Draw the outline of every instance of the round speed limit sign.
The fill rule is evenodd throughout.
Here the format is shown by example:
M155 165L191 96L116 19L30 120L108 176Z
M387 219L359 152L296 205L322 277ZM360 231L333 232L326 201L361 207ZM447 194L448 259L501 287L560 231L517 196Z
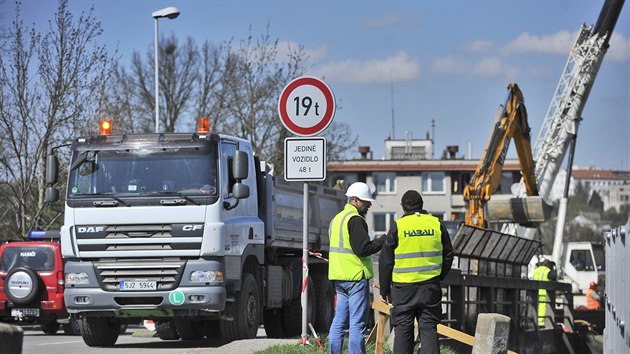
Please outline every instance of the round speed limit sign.
M308 76L304 76L291 81L283 90L280 96L278 107L278 112L282 122L286 129L295 134L301 136L312 136L320 133L326 129L332 121L335 111L335 101L334 96L330 88L321 80L317 78Z

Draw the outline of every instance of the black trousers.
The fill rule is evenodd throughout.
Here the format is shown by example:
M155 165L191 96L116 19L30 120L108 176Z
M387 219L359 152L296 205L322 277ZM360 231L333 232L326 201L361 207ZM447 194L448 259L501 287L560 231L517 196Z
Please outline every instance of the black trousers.
M413 353L415 344L414 331L414 320L417 319L421 346L418 352L421 354L439 354L439 347L437 330L437 326L441 317L441 289L438 282L430 282L432 283L414 284L408 284L394 283L391 290L391 294L393 306L391 313L391 319L392 323L395 328L394 353L399 354L409 354Z

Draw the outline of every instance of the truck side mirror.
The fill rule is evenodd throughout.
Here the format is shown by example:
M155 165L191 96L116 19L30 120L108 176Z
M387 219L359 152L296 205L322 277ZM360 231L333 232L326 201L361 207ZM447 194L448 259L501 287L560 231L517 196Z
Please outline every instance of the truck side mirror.
M49 154L47 157L46 181L47 184L52 185L56 184L58 180L58 161L57 156L53 154Z
M232 162L232 175L235 181L234 185L232 187L232 196L236 199L236 203L232 205L228 202L224 202L224 207L226 210L230 210L238 206L240 199L248 198L250 194L249 186L242 183L242 180L247 178L248 174L248 157L247 153L243 151L237 150L234 155Z
M59 191L55 188L51 186L48 186L45 190L45 201L48 203L53 203L58 201L59 199Z
M233 196L238 199L241 199L249 197L250 191L248 186L242 183L238 182L234 184L233 189Z
M233 159L232 169L233 177L239 182L239 180L247 178L248 174L248 156L246 152L240 150L235 152Z

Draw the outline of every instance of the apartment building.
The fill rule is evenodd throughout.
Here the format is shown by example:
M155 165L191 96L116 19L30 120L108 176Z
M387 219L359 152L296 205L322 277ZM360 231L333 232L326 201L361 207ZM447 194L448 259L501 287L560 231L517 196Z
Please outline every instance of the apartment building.
M384 233L389 229L395 219L401 217L403 213L400 203L401 196L409 189L415 189L423 195L425 210L445 221L455 221L455 223L446 223L454 226L463 219L466 211L462 193L465 185L469 182L479 163L479 159L465 159L458 155L460 149L456 146L448 146L441 158L432 159L433 147L431 140L385 140L385 159L374 159L369 146L360 146L358 158L340 161L328 161L327 178L328 185L332 186L341 180L347 186L357 181L365 182L372 187L377 194L376 200L366 216L371 235ZM499 189L496 194L511 194L511 186L521 180L520 165L517 159L509 159L505 161Z

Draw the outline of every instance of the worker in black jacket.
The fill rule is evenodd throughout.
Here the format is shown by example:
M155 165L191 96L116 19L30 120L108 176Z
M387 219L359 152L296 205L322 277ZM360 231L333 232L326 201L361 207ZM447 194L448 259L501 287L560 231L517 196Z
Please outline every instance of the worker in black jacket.
M415 344L414 333L414 320L417 319L421 344L419 354L439 353L437 326L442 315L441 304L442 294L440 284L450 270L453 260L453 249L448 232L439 219L428 214L423 208L423 199L417 191L410 190L404 193L401 202L404 214L389 231L379 257L380 294L384 301L392 303L391 320L395 330L394 353L413 353Z

